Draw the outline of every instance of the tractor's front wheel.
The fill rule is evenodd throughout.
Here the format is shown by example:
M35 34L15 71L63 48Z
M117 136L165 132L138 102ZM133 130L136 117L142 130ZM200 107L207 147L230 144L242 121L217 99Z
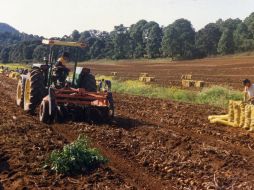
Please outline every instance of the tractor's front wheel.
M36 70L32 70L27 76L24 87L24 110L30 113L34 113L37 106L40 105L40 104L42 100L45 95L45 91L44 78L43 73L38 69L34 69Z
M44 99L41 103L40 106L39 113L39 117L40 121L47 124L51 124L54 120L54 116L55 116L52 112L50 116L49 109L49 101Z

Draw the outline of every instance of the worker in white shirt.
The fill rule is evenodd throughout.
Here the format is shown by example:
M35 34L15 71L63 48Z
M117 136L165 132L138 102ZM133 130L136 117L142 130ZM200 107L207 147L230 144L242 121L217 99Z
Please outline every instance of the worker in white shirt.
M254 83L253 85L249 79L245 79L243 82L244 87L245 87L244 91L245 95L245 101L250 103L253 104L254 104Z

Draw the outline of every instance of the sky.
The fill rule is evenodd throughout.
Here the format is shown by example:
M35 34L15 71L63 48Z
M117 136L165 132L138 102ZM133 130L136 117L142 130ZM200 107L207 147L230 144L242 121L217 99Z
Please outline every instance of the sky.
M243 19L254 12L254 0L0 0L0 22L8 23L20 31L30 34L34 34L46 37L61 37L67 34L68 36L75 28L81 32L86 30L93 29L109 31L113 30L115 25L123 24L129 26L142 19L149 21L155 21L161 25L166 26L174 22L176 19L183 18L190 20L196 30L200 29L210 22L214 22L220 18L224 19L231 18L238 18Z

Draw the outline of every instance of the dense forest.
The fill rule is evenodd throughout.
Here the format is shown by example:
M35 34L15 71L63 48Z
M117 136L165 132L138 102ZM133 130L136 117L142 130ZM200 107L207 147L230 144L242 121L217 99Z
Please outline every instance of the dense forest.
M123 25L115 26L113 31L109 32L94 30L90 30L82 32L74 30L71 35L67 35L56 39L68 41L78 41L86 43L88 46L79 52L80 61L92 59L128 59L169 57L176 60L183 59L203 58L208 56L232 54L242 52L254 50L254 12L250 16L243 20L237 19L230 19L224 20L220 19L214 23L210 23L198 31L195 31L190 21L184 19L180 19L165 27L161 26L155 22L149 22L145 20L141 20L129 27ZM42 37L21 33L6 24L0 24L0 60L5 63L12 62L25 62L40 61L47 55L48 47L41 44ZM67 51L73 52L73 49L67 47ZM57 49L58 53L61 53L62 49Z

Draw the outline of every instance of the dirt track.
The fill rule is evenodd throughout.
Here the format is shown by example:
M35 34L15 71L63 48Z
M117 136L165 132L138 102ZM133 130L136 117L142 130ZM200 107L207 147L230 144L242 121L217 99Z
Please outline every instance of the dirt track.
M254 64L254 56L243 56L235 57L231 56L231 57L214 58L210 58L197 60L188 61L166 62L162 60L155 61L151 63L144 61L118 61L117 64L97 64L96 62L86 63L87 67L91 68L94 73L108 75L113 71L118 72L118 76L122 79L128 79L137 80L140 73L145 72L152 76L156 78L156 83L165 86L173 85L176 86L181 86L181 74L192 74L194 80L204 80L208 86L211 85L228 85L236 89L242 89L242 80L246 78L250 78L254 82L254 76L253 72Z
M116 121L111 125L89 125L85 123L76 123L56 124L49 126L39 123L37 117L25 115L14 103L16 82L1 76L0 81L1 92L0 113L0 189L22 189L26 187L30 189L42 188L61 189L254 189L254 135L240 129L208 124L207 116L211 114L222 114L223 110L203 105L192 105L161 100L119 95L115 95L117 111ZM73 141L80 133L88 136L95 147L99 148L104 155L110 159L109 164L90 173L76 176L65 176L57 175L43 168L44 161L52 150L61 148L64 144Z

